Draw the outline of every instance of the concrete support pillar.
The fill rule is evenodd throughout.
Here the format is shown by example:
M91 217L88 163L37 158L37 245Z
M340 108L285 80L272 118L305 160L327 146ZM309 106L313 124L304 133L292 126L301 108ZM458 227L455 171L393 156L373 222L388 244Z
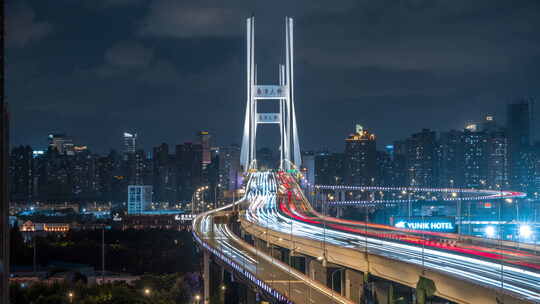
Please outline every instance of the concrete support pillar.
M306 259L306 257L301 255L292 255L291 258L292 265L291 266L297 270L305 274L307 274Z
M314 259L310 261L309 268L310 278L319 282L327 286L328 286L328 277L327 268L322 266L322 263Z
M359 303L363 287L363 273L353 270L347 269L344 272L344 289L343 287L344 292L342 295L356 303Z
M254 291L250 288L246 288L246 304L256 304L257 302L257 296L255 291Z
M210 302L210 256L209 252L205 250L203 256L203 270L204 290L204 304L209 304Z
M393 299L391 292L393 292L391 284L393 284L391 282L381 281L377 281L379 280L373 282L374 286L374 289L378 303L383 304L391 303L389 302Z

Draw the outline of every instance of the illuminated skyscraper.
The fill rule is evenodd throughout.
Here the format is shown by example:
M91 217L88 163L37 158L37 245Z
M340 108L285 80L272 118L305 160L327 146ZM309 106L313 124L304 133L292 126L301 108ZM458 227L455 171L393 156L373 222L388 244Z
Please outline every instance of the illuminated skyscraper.
M211 136L208 131L200 131L198 135L199 135L199 141L202 147L202 164L204 170L211 162L211 155L210 144Z
M127 154L132 154L136 152L136 148L137 148L136 144L137 138L137 133L132 133L124 132L123 136L124 142L124 153Z
M376 142L375 135L369 132L359 125L356 125L356 132L345 139L345 153L344 164L345 171L344 180L345 184L358 186L361 185L366 186L371 185L375 185L378 179L377 161Z
M478 130L472 131L466 128L463 133L463 166L463 186L467 188L482 188L487 178L488 172L487 168L488 162L488 138L485 132Z

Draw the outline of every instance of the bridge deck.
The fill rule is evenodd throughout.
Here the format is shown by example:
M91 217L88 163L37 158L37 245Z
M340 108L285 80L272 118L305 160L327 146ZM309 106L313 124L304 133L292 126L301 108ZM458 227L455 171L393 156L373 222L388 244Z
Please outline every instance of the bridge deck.
M313 280L278 260L265 253L259 248L253 247L242 240L231 231L228 225L224 224L214 224L211 213L196 220L195 225L195 232L199 238L209 246L215 249L224 256L230 259L244 270L248 271L255 278L264 281L266 285L273 289L294 303L352 303L351 301L334 292L329 288Z

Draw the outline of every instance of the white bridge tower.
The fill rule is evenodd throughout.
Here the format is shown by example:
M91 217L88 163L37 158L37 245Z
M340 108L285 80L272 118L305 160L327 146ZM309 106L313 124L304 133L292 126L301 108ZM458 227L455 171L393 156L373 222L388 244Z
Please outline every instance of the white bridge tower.
M241 151L241 164L245 171L257 168L256 155L256 136L258 124L277 124L280 129L281 140L279 149L280 153L280 169L290 169L293 163L298 168L301 164L301 158L295 113L294 99L293 38L293 19L286 16L286 23L285 32L286 36L285 43L285 64L279 64L279 84L267 85L259 85L257 81L256 68L254 56L254 17L247 18L247 100L242 144ZM279 113L259 113L257 110L257 104L260 99L263 102L275 101L279 102Z

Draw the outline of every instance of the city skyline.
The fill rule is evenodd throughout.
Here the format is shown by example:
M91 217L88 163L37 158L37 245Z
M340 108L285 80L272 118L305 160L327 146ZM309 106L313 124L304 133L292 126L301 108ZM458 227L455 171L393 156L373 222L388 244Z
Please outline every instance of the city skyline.
M2 46L1 120L2 174L0 276L0 304L53 303L138 303L159 304L358 303L537 303L540 299L540 143L538 105L540 70L540 1L485 0L311 1L238 2L157 0L13 0L0 9L1 18L7 10L6 31L0 31Z
M538 24L538 2L524 1L517 5L502 1L467 5L463 2L441 3L406 1L400 4L346 3L339 7L301 3L297 6L251 5L247 3L229 8L227 15L219 3L188 4L169 1L122 1L102 0L75 6L64 1L46 4L35 1L14 1L7 6L7 73L7 98L13 118L12 145L29 144L36 146L44 142L40 130L78 135L81 141L99 151L119 147L117 136L127 130L140 131L143 146L147 149L162 142L184 142L202 128L219 135L219 144L240 143L243 107L246 93L242 90L244 61L242 20L253 12L259 19L261 79L273 79L277 72L270 68L280 61L278 45L284 33L274 30L286 14L293 16L301 27L296 44L298 81L296 91L301 145L306 151L318 148L317 142L323 141L334 150L342 144L334 135L349 132L350 126L359 123L374 131L382 143L390 143L424 127L438 130L457 129L490 113L504 123L505 104L520 98L538 96L538 87L531 79L538 79L540 63L537 56L539 37L534 34ZM268 134L269 141L278 141L279 133L264 128L260 134ZM198 19L210 12L216 12L216 18L195 25ZM208 84L204 89L192 84L203 80ZM71 18L84 19L84 25L74 24ZM104 21L115 30L105 32ZM115 13L115 19L108 18L109 13ZM261 146L273 145L263 142Z

